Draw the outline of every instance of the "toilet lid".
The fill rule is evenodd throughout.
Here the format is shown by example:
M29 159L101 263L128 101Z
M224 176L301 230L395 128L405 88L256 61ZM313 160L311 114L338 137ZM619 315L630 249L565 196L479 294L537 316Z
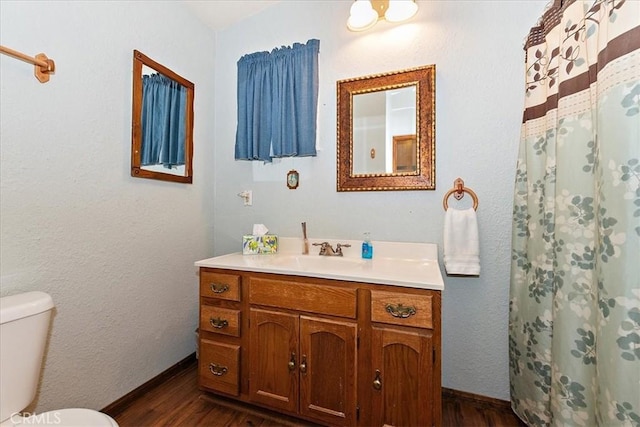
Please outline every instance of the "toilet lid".
M118 427L118 424L112 418L105 414L94 410L79 408L70 408L68 409L55 410L34 415L23 419L21 423L16 425L33 426L40 426L81 427Z

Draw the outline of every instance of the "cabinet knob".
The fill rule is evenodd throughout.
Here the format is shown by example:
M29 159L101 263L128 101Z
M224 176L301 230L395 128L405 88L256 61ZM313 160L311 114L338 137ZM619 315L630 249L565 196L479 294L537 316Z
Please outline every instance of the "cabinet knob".
M226 327L228 326L228 322L226 319L222 319L219 317L215 319L211 317L209 321L211 326L217 329L221 329Z
M210 288L213 293L220 294L225 292L229 290L229 286L225 284L210 283Z
M296 367L296 362L295 358L296 356L294 352L292 352L290 361L288 363L288 368L290 371L294 371Z
M391 314L393 317L400 318L407 318L411 316L416 314L416 308L412 306L403 306L403 304L393 305L388 303L385 308L387 312Z
M221 376L227 373L228 372L228 368L226 366L218 365L211 363L209 365L209 369L212 374L216 376Z
M375 378L374 379L373 384L373 388L376 390L381 390L382 386L382 382L381 377L380 378L381 372L378 370L376 370Z
M302 360L299 368L301 372L301 373L305 374L307 372L307 368L306 355L303 355L302 358Z

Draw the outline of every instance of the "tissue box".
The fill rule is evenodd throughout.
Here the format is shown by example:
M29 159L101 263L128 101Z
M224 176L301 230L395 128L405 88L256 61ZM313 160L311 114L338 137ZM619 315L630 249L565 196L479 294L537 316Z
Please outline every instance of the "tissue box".
M243 235L243 242L242 253L246 255L249 254L273 254L277 253L278 245L278 239L277 235L266 234L261 236L251 235Z

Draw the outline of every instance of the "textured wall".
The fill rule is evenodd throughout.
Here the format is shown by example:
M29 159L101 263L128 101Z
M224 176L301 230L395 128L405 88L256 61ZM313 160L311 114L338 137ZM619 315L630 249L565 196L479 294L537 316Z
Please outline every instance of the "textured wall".
M0 1L1 44L33 55L43 51L56 62L56 73L46 85L33 78L33 66L3 55L0 59L0 205L1 295L30 290L42 290L52 294L56 307L37 410L84 406L98 409L116 400L194 351L194 329L197 323L197 279L192 262L212 254L213 164L214 35L177 2L82 2ZM139 50L195 83L195 148L194 185L187 185L130 178L131 76L133 48Z
M361 33L348 32L345 25L351 2L319 1L285 1L218 34L216 41L216 73L215 218L215 253L220 254L239 249L240 235L250 231L253 223L265 223L273 232L286 236L300 236L300 221L307 221L310 236L360 239L364 231L372 231L372 239L442 243L442 196L452 187L454 179L460 176L480 197L479 222L481 245L482 271L481 278L445 278L443 317L443 386L503 399L509 397L507 341L510 227L513 181L523 99L523 39L544 8L545 1L483 1L421 1L418 15L408 24L396 26L381 22L372 30ZM407 192L336 193L336 80L430 64L436 64L436 115L437 187L436 191ZM236 61L244 54L311 39L320 38L319 153L316 158L286 159L271 165L234 161ZM300 171L300 187L294 191L287 189L284 178L291 167ZM252 188L255 205L245 208L236 193Z

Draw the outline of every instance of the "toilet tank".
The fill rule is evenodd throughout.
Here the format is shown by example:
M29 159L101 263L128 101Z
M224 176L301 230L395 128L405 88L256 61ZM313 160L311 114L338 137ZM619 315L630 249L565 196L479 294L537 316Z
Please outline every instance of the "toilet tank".
M13 414L26 408L35 398L51 316L51 311L54 306L51 296L43 292L34 291L0 298L0 422L7 420Z

